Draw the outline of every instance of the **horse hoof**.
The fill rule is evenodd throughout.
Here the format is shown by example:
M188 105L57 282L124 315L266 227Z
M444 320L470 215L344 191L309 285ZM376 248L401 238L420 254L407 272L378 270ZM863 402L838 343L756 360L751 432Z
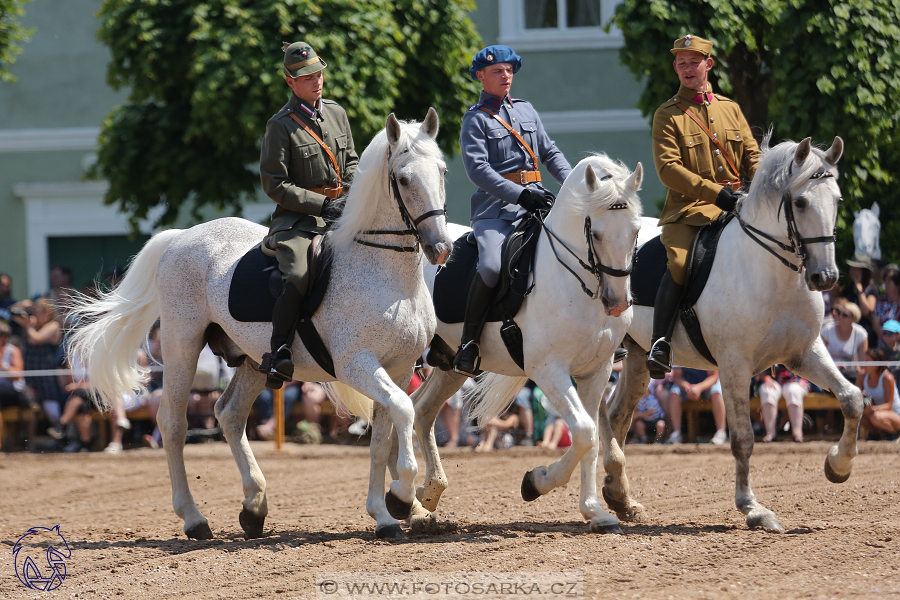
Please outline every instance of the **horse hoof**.
M209 523L201 523L184 532L190 539L205 540L215 539L208 524Z
M399 524L394 524L380 528L376 528L375 534L377 539L404 539L404 534Z
M844 475L840 475L835 472L832 468L829 461L828 457L826 457L824 469L825 475L828 481L839 484L847 481L851 475L851 471L849 471Z
M432 492L431 493L423 486L417 489L416 497L425 509L431 512L435 512L438 504L438 495Z
M627 513L627 505L622 501L617 500L611 495L606 486L601 488L602 496L608 507L619 515Z
M390 489L385 496L385 503L389 513L394 518L400 520L405 520L409 519L412 509L412 502L404 502L397 497Z
M591 533L600 534L607 534L624 535L624 533L617 521L606 525L594 523L592 521L591 526Z
M265 520L265 517L259 517L244 507L239 515L239 522L245 533L245 537L248 539L254 539L263 537L263 528Z
M540 497L541 494L534 484L532 478L535 471L533 470L526 473L521 484L521 495L524 501L529 502L533 501Z
M749 528L753 529L762 528L775 531L784 531L784 527L780 524L772 511L768 510L764 510L762 511L754 511L749 514L746 521Z
M438 533L440 528L435 515L427 511L423 511L423 514L413 515L410 518L410 533L420 535Z

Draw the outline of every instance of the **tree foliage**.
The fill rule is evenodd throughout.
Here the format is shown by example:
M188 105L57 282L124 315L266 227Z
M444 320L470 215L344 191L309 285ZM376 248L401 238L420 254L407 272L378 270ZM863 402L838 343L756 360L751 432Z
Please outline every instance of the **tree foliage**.
M21 26L20 19L24 14L23 5L31 0L0 0L0 81L12 82L16 79L7 68L14 63L16 55L21 52L21 44L27 42L33 31L25 29Z
M118 203L135 226L155 206L165 207L156 222L162 226L173 223L183 206L190 205L195 219L203 205L236 212L244 200L255 195L259 182L257 163L266 121L284 105L290 94L281 71L282 42L307 41L326 62L324 97L336 100L346 109L359 151L383 125L392 110L400 119L423 119L428 107L434 106L441 118L440 145L448 153L458 148L457 135L465 109L477 95L476 85L466 77L469 58L479 47L481 41L466 14L475 6L470 0L105 0L100 10L101 27L97 36L112 52L107 78L113 88L129 88L128 102L114 109L103 123L94 175L109 180L108 204Z
M771 127L774 140L811 138L827 147L837 134L846 142L839 183L844 197L838 219L838 254L844 259L853 252L852 233L853 212L879 201L883 226L881 240L885 261L900 261L900 90L900 0L624 0L610 21L623 31L625 44L619 55L622 61L645 85L638 107L648 116L677 89L678 82L671 65L671 42L689 32L713 41L716 64L711 75L714 87L738 102L757 138Z

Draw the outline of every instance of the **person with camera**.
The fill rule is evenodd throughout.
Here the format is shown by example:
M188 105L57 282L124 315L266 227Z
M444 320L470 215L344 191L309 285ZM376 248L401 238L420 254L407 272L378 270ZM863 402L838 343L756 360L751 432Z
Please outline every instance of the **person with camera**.
M527 101L511 98L509 94L514 75L522 66L522 59L508 46L496 45L481 49L473 58L469 74L483 86L480 98L464 115L460 136L461 155L467 176L478 188L471 198L471 223L478 246L477 273L469 291L461 340L453 365L454 370L471 377L476 375L480 361L478 344L485 314L492 302L494 289L499 281L501 250L502 243L526 214L549 209L556 198L541 185L540 161L561 185L571 170L570 164L546 133L536 110Z
M676 312L683 290L687 257L697 233L701 227L716 220L723 211L733 212L738 200L742 169L748 180L754 176L760 157L759 148L737 103L713 91L707 78L715 60L711 57L713 42L691 35L677 39L670 51L675 57L673 67L681 84L677 94L662 104L654 114L652 133L654 162L659 179L669 189L659 223L662 228L661 240L667 251L667 270L656 296L651 339L652 345L646 360L652 378L660 379L672 369L671 335L675 325Z
M62 338L62 328L56 317L53 302L46 298L40 298L35 301L24 300L10 308L13 320L22 328L24 370L29 371L50 370L59 369L58 348ZM55 375L26 377L26 383L34 390L36 399L40 404L51 421L56 422L61 414L60 399L60 389Z

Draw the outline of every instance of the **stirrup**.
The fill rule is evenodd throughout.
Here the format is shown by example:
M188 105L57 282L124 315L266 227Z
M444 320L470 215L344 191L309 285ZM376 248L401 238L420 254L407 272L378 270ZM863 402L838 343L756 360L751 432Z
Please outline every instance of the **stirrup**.
M464 344L460 345L453 362L453 370L458 373L471 377L476 377L481 373L480 368L481 359L478 345L473 339ZM467 364L461 364L464 358L471 363L471 367ZM473 352L470 348L474 348L474 356L468 356Z
M660 379L672 370L672 351L670 342L664 338L659 338L653 344L647 356L647 367L650 372L651 378Z
M613 363L617 363L623 361L628 355L628 350L621 348L616 348L613 359Z

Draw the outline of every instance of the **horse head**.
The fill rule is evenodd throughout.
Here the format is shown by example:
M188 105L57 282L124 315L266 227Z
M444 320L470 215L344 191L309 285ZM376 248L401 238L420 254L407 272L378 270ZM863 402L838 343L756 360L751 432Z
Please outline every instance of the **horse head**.
M880 239L880 234L881 226L879 218L880 214L880 208L877 202L874 202L871 209L863 209L854 212L855 219L853 226L853 234L855 250L857 254L880 260L881 258Z
M598 295L608 316L618 317L632 305L630 290L630 274L636 252L636 240L641 224L641 204L637 194L642 182L643 170L640 162L632 173L624 164L612 160L603 153L585 158L579 162L568 177L560 194L560 201L573 209L567 212L576 216L570 227L577 227L581 219L587 246L588 262L599 283Z
M839 275L835 259L835 225L841 193L837 181L837 164L843 152L843 140L838 136L826 152L813 146L809 137L800 142L783 142L770 149L767 136L762 145L763 156L748 194L739 207L739 219L744 230L791 269L803 273L807 287L812 291L823 291L832 288ZM750 230L761 234L784 251L793 253L800 261L800 265L792 264L767 243L752 235ZM757 229L743 220L744 207L761 228ZM777 231L786 227L786 235ZM781 242L786 236L787 243Z
M435 141L439 127L439 118L434 108L430 107L422 124L401 124L392 113L388 116L385 128L390 149L393 192L399 196L401 210L406 212L405 217L417 231L427 258L432 264L439 265L446 263L453 246L447 228L444 176L447 170L440 150Z

